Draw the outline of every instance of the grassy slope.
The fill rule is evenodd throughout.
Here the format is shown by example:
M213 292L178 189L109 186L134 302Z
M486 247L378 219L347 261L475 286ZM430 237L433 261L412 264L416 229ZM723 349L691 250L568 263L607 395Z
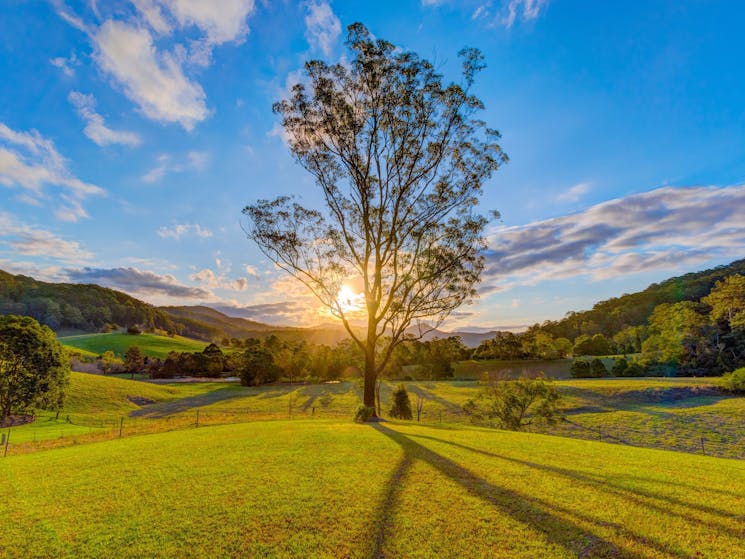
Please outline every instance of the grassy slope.
M367 557L493 557L516 558L565 557L668 558L698 557L739 558L745 554L745 464L740 462L537 435L468 429L448 429L387 423L378 427L320 421L284 421L225 426L145 436L0 459L0 499L5 513L0 515L1 557Z
M122 358L129 347L137 345L145 355L163 358L171 351L188 352L202 351L206 347L207 343L178 336L172 338L150 334L132 335L121 333L111 333L107 334L91 334L65 337L59 339L62 344L71 348L75 348L98 355L109 349Z

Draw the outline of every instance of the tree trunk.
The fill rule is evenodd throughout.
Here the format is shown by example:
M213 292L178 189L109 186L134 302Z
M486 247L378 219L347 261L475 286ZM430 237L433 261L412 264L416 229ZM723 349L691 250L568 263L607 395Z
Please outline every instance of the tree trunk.
M376 373L374 347L367 347L365 354L364 387L363 388L363 403L365 406L373 408L373 416L377 418L377 414L375 410L375 393Z

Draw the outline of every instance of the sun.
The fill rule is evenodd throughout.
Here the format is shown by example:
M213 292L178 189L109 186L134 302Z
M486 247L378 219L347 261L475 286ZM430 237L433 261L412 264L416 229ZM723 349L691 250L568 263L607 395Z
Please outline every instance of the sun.
M364 307L364 298L362 293L355 292L353 288L348 285L344 284L339 290L337 297L337 301L342 312L346 314L361 311Z

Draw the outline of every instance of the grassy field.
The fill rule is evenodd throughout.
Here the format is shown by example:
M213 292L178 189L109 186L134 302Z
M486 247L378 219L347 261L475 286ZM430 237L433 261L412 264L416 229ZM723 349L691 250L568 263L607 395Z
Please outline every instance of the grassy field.
M361 399L361 384L359 380L328 384L295 385L281 384L247 388L227 382L154 384L73 372L66 404L59 416L54 412L41 412L34 423L12 428L10 453L15 454L56 446L76 444L118 436L121 429L124 436L208 425L274 419L329 419L350 418ZM568 421L552 427L530 429L550 434L745 459L745 398L728 396L716 390L717 379L672 378L666 379L626 378L622 379L576 379L556 381L563 400L563 412ZM413 381L405 383L414 409L419 398L423 401L422 422L431 425L465 424L469 421L462 411L463 402L478 395L479 385L476 381ZM382 409L386 415L397 382L384 382L381 389Z
M622 558L741 558L745 552L745 463L734 461L524 433L387 423L377 426L328 421L276 421L222 426L136 437L0 459L1 534L0 557L336 557L474 557L533 558L607 557Z
M201 351L206 347L207 343L179 336L169 337L150 334L131 335L124 333L108 333L104 334L90 334L71 336L59 338L60 342L66 347L82 351L86 356L97 356L110 349L121 358L130 346L138 346L144 355L163 358L171 351L188 352L196 352Z

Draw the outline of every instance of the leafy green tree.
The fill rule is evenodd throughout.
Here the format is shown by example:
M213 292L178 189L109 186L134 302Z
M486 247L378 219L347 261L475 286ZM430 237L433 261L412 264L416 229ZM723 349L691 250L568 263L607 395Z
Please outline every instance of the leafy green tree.
M409 420L413 418L410 399L407 391L404 385L400 383L394 390L392 394L393 401L389 413L391 417L400 419Z
M474 295L483 268L484 230L488 220L475 212L485 180L507 159L497 142L500 135L476 116L484 104L470 92L477 73L485 67L479 51L463 49L463 84L445 84L432 63L373 36L359 22L348 27L349 64L329 65L316 59L305 63L306 84L295 84L290 97L273 105L281 117L290 150L300 165L312 174L321 192L324 210L305 208L287 197L258 201L243 210L249 221L248 234L270 260L303 283L342 324L364 355L363 404L375 407L375 380L385 368L395 347L402 342L413 324L437 325ZM345 305L340 294L346 282L360 285L363 304L358 308ZM363 334L351 325L360 316L365 323Z
M711 306L711 317L715 320L726 320L732 328L745 329L745 276L740 274L735 274L716 282L715 286L707 296L702 298L702 302Z
M650 336L642 343L642 360L646 363L658 363L687 368L698 368L699 364L711 361L713 350L711 343L711 328L705 307L698 303L685 301L672 304L667 303L656 306L650 318Z
M69 381L70 369L69 358L51 330L30 317L11 315L0 316L0 417L4 423L12 412L33 405L42 408L58 408L62 405L65 388Z
M143 369L145 362L143 354L138 346L132 346L125 352L124 359L124 369L131 374L131 378L134 379L134 375Z
M99 367L104 374L108 374L119 367L123 366L123 360L117 357L114 352L110 350L105 350L101 355L99 359Z
M591 372L593 377L602 377L608 375L608 371L605 365L601 359L596 358L591 361L590 366Z
M738 393L745 393L745 367L744 367L725 374L722 377L721 383L723 388L728 391Z
M475 399L469 399L463 406L465 413L475 419L496 419L501 427L510 430L520 430L534 422L552 424L561 419L560 405L560 396L553 382L541 378L536 379L504 380L490 380Z
M615 360L611 370L613 376L627 376L627 371L629 366L628 362L625 358L621 358Z
M276 381L279 376L280 370L275 363L271 352L263 343L253 343L242 353L243 358L238 371L242 385L249 386L267 383Z

